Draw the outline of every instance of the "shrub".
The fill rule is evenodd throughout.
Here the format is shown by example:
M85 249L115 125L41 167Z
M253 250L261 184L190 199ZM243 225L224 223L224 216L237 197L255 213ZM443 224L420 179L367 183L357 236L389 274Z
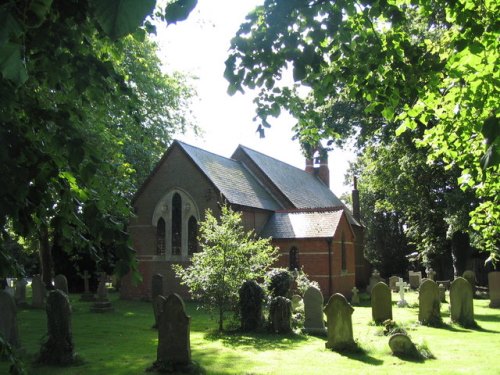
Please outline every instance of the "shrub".
M271 297L276 297L280 296L284 297L288 297L293 280L293 276L287 269L281 268L274 268L266 274L267 280L267 288Z

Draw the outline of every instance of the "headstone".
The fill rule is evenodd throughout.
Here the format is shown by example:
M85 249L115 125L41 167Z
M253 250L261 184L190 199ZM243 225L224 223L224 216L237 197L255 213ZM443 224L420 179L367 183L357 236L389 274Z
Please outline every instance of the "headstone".
M423 325L436 326L440 325L442 321L440 313L440 302L439 289L437 284L432 280L428 279L421 284L419 291L419 320Z
M311 286L306 291L304 294L304 314L305 312L304 331L305 333L314 334L325 335L326 331L323 314L323 304L324 300L321 292L318 288Z
M354 287L353 286L351 300L351 305L359 305L360 303L359 292L358 288Z
M439 298L441 303L447 302L446 301L446 289L444 285L443 284L439 284L438 288L439 292Z
M84 281L84 293L81 295L80 299L81 301L92 302L96 300L94 293L90 292L89 284L89 280L91 277L88 272L86 269L82 277Z
M17 280L15 290L15 295L14 295L17 306L23 307L27 306L26 296L26 292L27 280L24 278L22 278Z
M46 341L41 346L38 362L53 365L67 365L75 361L74 346L72 339L71 318L71 307L67 295L60 290L55 289L49 292L46 303L47 321L48 332Z
M354 310L352 306L348 303L346 299L342 294L337 293L331 296L324 310L327 317L328 335L327 343L325 343L326 348L337 350L343 350L350 349L356 346L353 338L352 317Z
M0 290L0 334L11 346L15 348L19 347L19 340L17 322L17 309L16 304L14 299L8 292L4 290Z
M389 341L389 345L393 354L397 356L409 357L413 357L419 354L415 345L407 335L403 333L396 333L390 337Z
M151 293L151 297L152 303L155 322L153 326L153 328L157 328L158 326L158 310L159 306L157 304L157 297L164 294L163 291L163 275L158 273L152 276Z
M265 296L265 294L261 286L255 280L250 280L243 283L239 290L239 305L241 321L241 329L244 331L256 331L263 326L263 303Z
M44 308L45 304L45 300L46 292L45 286L40 276L41 275L34 275L32 279L32 284L31 282L32 290L32 307L35 308Z
M68 284L66 276L62 274L59 274L54 277L54 288L62 291L67 295L69 295L68 286Z
M468 270L464 271L464 272L462 277L468 281L471 284L473 293L474 293L476 285L476 280L474 271Z
M302 302L302 297L299 295L293 295L291 299L292 305L292 311L296 311L299 308L303 301Z
M371 295L372 315L374 322L378 324L383 322L388 319L392 319L392 301L391 292L388 286L384 282L380 282L373 287Z
M417 272L413 271L409 271L409 283L411 288L414 289L418 289L421 283L422 276L420 271Z
M398 286L397 288L396 284L399 280L399 277L397 276L391 276L389 279L389 287L393 293L398 291Z
M473 296L472 287L470 283L462 277L458 277L451 283L450 292L450 306L451 320L465 327L475 326L473 306Z
M491 272L488 274L488 278L489 292L490 302L489 307L494 308L499 308L500 306L500 272L496 271L498 272Z
M369 280L369 284L367 287L367 292L370 293L375 285L378 283L382 281L382 279L378 270L374 269L371 276Z
M436 272L431 268L429 268L427 272L427 278L431 280L435 281L436 276Z
M277 296L272 299L270 304L269 311L270 328L273 333L289 333L292 331L291 324L291 316L292 314L291 301L285 297Z
M160 365L168 364L175 368L177 365L188 365L191 361L190 338L190 317L186 315L184 303L180 296L176 294L171 294L166 298L160 295L156 297L159 305L158 338L157 359L156 364Z
M108 298L108 293L106 284L107 280L107 275L105 272L101 272L99 282L97 293L97 299L94 303L91 308L91 312L97 312L99 313L110 312L114 310L111 303Z
M399 291L399 301L397 302L397 306L400 307L404 307L408 306L408 304L406 300L405 301L404 296L405 288L409 285L405 282L404 282L402 278L399 278L399 280L396 284L397 287Z

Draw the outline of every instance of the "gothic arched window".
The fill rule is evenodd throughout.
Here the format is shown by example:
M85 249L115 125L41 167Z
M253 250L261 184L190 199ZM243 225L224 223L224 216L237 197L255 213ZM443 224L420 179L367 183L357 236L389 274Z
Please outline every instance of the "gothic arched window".
M160 218L157 223L156 236L156 254L159 255L163 255L165 254L166 246L165 238L166 226L164 218Z
M182 201L181 197L178 193L174 193L172 200L172 219L171 223L172 235L172 255L181 255L182 243Z
M191 216L189 219L188 224L188 255L191 255L198 251L198 242L197 238L198 234L198 223L195 217Z
M299 256L297 247L293 247L290 249L289 256L289 269L292 270L298 269L300 268L299 261Z

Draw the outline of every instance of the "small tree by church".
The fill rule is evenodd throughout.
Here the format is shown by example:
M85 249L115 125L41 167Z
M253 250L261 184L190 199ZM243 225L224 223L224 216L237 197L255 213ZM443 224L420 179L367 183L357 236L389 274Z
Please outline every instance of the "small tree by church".
M238 308L238 290L245 281L261 279L276 259L277 249L270 244L270 240L257 238L254 232L245 232L241 222L241 213L235 212L228 206L222 206L220 220L216 219L210 209L206 211L205 220L200 223L199 234L199 239L202 251L193 255L191 266L184 268L178 264L173 267L182 284L188 287L192 296L202 302L205 307L217 313L218 317L219 330L223 330L224 313L229 311L236 312Z

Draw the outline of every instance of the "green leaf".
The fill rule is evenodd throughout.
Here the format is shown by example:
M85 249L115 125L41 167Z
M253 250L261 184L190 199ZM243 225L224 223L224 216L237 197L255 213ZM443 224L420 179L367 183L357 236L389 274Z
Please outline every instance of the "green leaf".
M10 36L18 37L22 32L21 26L13 15L6 9L0 9L0 45L8 41L12 37Z
M486 141L487 145L489 145L493 143L497 137L500 137L500 125L497 117L493 115L492 115L485 120L481 131Z
M35 16L34 19L37 22L33 22L32 21L31 26L38 26L42 24L45 20L47 15L48 14L52 4L52 0L32 0L30 3L29 9L31 13Z
M107 35L113 39L117 39L133 32L141 25L146 17L151 14L156 4L156 0L109 0L105 1L99 0L91 0L94 10L94 14L100 26Z
M3 77L13 82L18 85L22 85L28 78L26 68L21 58L21 44L7 43L0 47L0 71Z
M168 4L165 10L165 18L168 24L174 24L180 21L187 19L192 10L197 6L197 0L177 0Z

